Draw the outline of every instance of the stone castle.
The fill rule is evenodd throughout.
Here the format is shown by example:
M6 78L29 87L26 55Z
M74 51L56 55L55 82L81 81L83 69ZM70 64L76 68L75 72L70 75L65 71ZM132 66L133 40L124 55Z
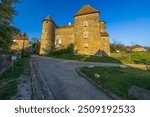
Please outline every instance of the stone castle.
M50 16L46 17L43 21L42 34L40 41L40 47L39 54L43 55L58 50L67 48L70 44L73 44L74 46L74 54L91 55L101 56L102 55L110 55L110 49L109 36L105 29L106 28L106 24L104 21L100 21L99 18L99 16L100 12L89 5L84 5L77 13L74 17L74 24L69 23L67 26L57 26L54 21Z

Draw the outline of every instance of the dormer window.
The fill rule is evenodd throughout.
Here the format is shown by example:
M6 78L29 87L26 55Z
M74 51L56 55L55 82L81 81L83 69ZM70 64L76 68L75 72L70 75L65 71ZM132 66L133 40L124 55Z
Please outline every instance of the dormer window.
M88 22L86 21L83 22L83 27L88 27Z

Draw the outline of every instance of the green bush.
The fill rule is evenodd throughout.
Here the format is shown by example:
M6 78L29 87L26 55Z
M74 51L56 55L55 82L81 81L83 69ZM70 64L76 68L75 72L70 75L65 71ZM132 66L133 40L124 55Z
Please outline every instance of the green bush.
M68 48L55 51L54 52L49 54L50 55L55 55L53 56L57 55L60 55L66 53L68 53L73 54L73 50L74 46L75 45L71 44L68 46Z

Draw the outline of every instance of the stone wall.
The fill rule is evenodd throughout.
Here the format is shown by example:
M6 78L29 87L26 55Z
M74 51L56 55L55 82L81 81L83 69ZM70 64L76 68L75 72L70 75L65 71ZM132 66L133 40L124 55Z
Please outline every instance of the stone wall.
M52 48L57 50L67 48L70 44L74 44L74 52L75 54L92 55L97 55L99 56L103 54L104 52L106 55L110 55L110 49L109 36L106 31L105 28L106 28L106 24L104 21L100 21L99 16L99 11L93 8L89 5L84 5L74 17L75 22L74 25L70 24L67 26L56 26L54 22L50 16L46 17L43 21L42 35L40 43L41 47L40 48L40 54L45 54L49 53L52 49Z
M94 55L98 53L102 46L101 45L101 41L99 25L99 13L92 13L94 14L89 14L78 16L75 17L75 24L74 28L75 36L75 43L76 53L79 54Z
M56 49L60 49L67 48L69 45L74 43L74 29L73 25L68 26L70 25L66 26L61 26L56 28L56 32L55 43L55 47Z
M45 21L43 21L42 35L41 40L40 54L46 54L52 51L53 51L54 47L55 35L55 23L54 25L53 21L47 20Z
M110 56L110 43L109 45L110 41L109 43L109 37L102 37L101 41L102 39L102 42L103 54L106 55Z
M28 41L28 37L26 33L22 34L17 34L13 36L13 42L14 42L11 47L12 50L22 50L24 48L25 49L29 47L30 46Z
M106 23L104 21L100 21L99 24L100 31L101 37L101 41L102 45L101 43L103 53L105 54L103 55L110 55L110 47L109 36L105 29L106 29Z
M0 75L10 67L11 62L10 55L0 54Z
M29 46L28 40L16 40L16 41L13 45L12 43L11 49L14 50L22 50L24 46L24 49L28 48Z

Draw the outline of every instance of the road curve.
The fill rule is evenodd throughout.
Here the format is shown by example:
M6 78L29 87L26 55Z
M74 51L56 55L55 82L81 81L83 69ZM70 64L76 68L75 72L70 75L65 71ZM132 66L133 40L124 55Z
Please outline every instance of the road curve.
M46 84L53 95L55 99L60 100L111 100L113 99L102 91L87 80L79 75L78 74L75 69L78 67L90 65L98 65L94 63L90 63L86 62L86 63L74 61L64 60L51 58L38 56L32 56L31 59L33 63L37 66L43 78L46 82ZM112 64L98 64L101 66L105 66L103 65L110 66L115 66Z

